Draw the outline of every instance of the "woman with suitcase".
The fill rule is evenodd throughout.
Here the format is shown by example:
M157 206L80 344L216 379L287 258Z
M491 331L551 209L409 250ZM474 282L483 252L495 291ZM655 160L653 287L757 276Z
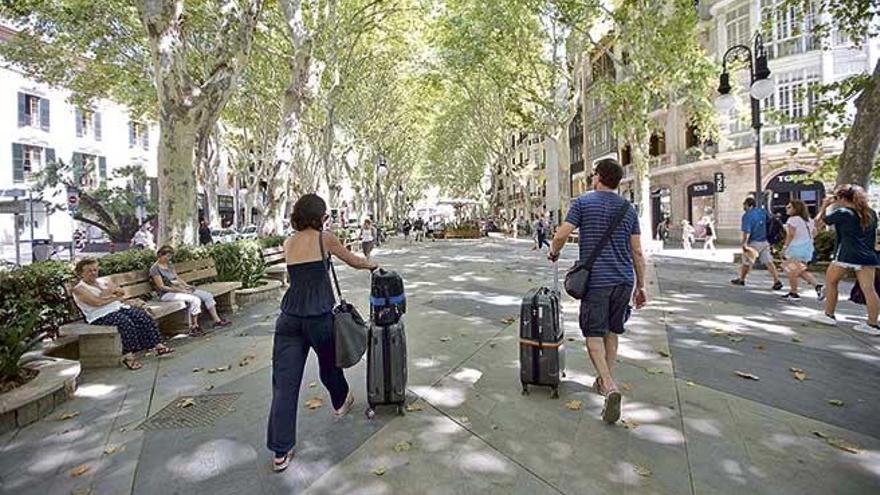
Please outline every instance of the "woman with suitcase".
M296 202L290 220L297 232L285 241L284 248L290 285L282 300L281 313L276 322L274 341L272 379L273 395L268 424L267 447L274 453L273 468L278 473L288 467L296 441L296 412L304 368L310 348L317 354L321 381L330 393L334 415L341 418L351 410L354 399L342 369L336 366L332 330L335 299L328 271L328 255L334 255L353 268L375 270L379 265L348 251L334 234L322 230L327 213L325 200L314 194L306 194Z

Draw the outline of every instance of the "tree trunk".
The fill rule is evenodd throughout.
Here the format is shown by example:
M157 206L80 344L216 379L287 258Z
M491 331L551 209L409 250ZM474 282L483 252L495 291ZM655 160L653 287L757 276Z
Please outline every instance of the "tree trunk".
M204 213L204 218L211 227L220 227L220 219L218 207L218 190L220 158L219 149L219 126L215 125L208 134L201 134L197 137L196 156L198 175L206 201Z
M647 146L638 141L632 141L632 151L634 178L634 197L638 205L639 223L641 232L650 240L652 231L651 206L650 177L650 171L649 156Z
M869 186L872 168L875 164L880 146L880 61L878 61L872 75L863 91L855 101L856 113L850 131L846 138L843 151L839 158L837 180L837 185L846 184L857 184L865 188Z
M178 245L195 243L197 230L196 177L193 165L193 153L196 139L194 124L186 117L163 109L160 114L161 133L158 149L158 187L160 192L159 211L159 245L167 244Z

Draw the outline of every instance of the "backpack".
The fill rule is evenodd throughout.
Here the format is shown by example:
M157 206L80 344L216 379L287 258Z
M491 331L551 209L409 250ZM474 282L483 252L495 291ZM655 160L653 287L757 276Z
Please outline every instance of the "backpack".
M774 215L768 215L766 226L767 238L767 242L771 245L775 245L784 241L785 237L784 226L780 219Z
M370 302L372 319L375 324L385 326L396 324L406 311L406 299L404 291L403 280L397 272L378 269L372 276Z

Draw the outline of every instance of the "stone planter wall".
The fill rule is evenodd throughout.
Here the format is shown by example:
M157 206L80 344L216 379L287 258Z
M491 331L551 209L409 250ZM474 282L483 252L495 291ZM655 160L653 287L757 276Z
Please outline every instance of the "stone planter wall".
M473 230L448 230L443 234L446 239L480 239L480 231L475 229Z
M42 357L24 365L24 367L38 371L38 375L29 382L0 396L0 434L28 425L50 414L73 395L76 389L78 378L81 372L80 362L60 358Z
M278 300L283 296L284 287L281 281L273 279L261 279L266 284L253 288L235 290L235 296L236 304L240 306L246 306L254 303L271 300Z

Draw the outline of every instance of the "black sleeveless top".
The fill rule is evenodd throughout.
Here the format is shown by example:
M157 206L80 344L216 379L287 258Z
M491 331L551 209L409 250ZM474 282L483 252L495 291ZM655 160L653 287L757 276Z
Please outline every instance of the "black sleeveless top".
M331 313L335 304L335 297L328 272L329 266L329 257L325 257L325 253L323 245L323 232L319 232L319 243L322 259L304 263L288 264L287 268L290 284L282 300L281 311L288 316L301 317L307 317L327 315Z

